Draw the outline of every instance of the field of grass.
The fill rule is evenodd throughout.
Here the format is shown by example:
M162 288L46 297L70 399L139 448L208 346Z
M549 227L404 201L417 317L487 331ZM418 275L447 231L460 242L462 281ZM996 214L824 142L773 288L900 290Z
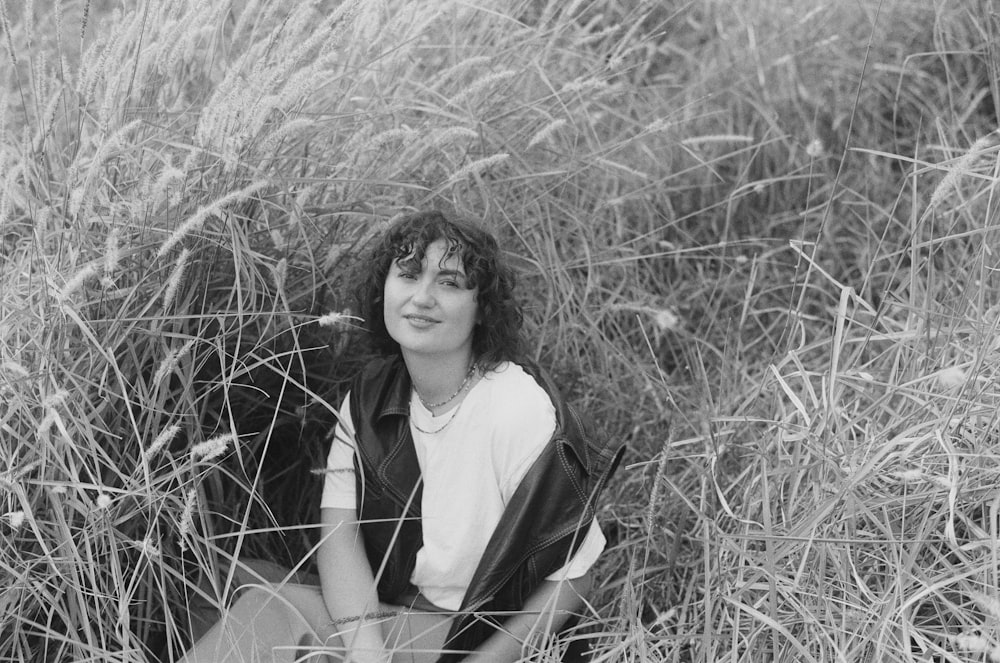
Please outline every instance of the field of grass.
M628 0L322 0L310 3L208 0L0 0L0 661L170 661L188 644L191 606L226 602L233 557L263 557L310 572L324 440L345 385L362 361L347 278L366 239L397 213L437 206L484 220L504 238L516 265L534 352L606 433L630 445L601 509L611 547L600 562L594 619L568 638L588 638L597 661L985 661L1000 662L1000 86L1000 15L990 0L691 0L687 2ZM531 654L531 660L554 661L566 640Z

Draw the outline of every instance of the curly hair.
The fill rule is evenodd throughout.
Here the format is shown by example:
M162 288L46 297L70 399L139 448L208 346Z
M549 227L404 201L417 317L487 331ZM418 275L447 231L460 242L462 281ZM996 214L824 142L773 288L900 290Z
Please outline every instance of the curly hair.
M449 243L449 253L457 253L461 258L469 288L478 288L477 301L481 321L473 330L472 349L475 360L485 369L495 368L502 361L515 360L523 353L521 333L523 314L513 294L515 284L512 270L506 263L496 238L484 228L467 220L450 217L438 211L427 211L408 215L397 220L378 237L369 253L362 262L355 296L375 350L386 355L400 353L399 345L386 330L383 309L383 294L387 276L393 263L403 257L422 262L429 245L442 238Z

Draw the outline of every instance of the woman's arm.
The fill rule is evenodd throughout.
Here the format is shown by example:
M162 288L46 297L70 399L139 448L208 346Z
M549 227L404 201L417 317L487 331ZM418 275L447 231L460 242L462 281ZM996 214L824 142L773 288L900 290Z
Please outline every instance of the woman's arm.
M464 659L468 663L510 663L529 653L524 647L524 643L530 641L540 642L542 636L558 632L571 614L579 614L584 606L584 599L593 587L590 572L583 576L572 580L554 581L545 580L526 602L522 611L512 616L474 652Z
M390 657L384 650L384 639L380 624L374 619L356 619L337 625L337 620L355 618L361 615L372 615L379 610L379 602L373 573L364 549L364 545L355 510L340 508L321 508L321 542L317 555L323 597L336 630L343 633L344 645L350 653L350 661L388 661Z

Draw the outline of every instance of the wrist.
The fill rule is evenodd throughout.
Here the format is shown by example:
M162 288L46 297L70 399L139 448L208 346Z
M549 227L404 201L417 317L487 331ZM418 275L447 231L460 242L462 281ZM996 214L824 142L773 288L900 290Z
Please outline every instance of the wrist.
M379 624L372 622L358 622L349 627L339 629L337 635L342 638L346 645L352 649L362 647L369 648L376 647L381 647L384 641L382 630Z
M365 613L361 615L351 615L341 617L331 620L330 625L334 630L344 630L344 626L354 623L365 626L378 624L383 620L397 616L400 612L393 610L381 610L370 613Z
M345 661L352 663L385 663L390 660L391 656L386 650L380 633L376 634L360 630L345 648Z

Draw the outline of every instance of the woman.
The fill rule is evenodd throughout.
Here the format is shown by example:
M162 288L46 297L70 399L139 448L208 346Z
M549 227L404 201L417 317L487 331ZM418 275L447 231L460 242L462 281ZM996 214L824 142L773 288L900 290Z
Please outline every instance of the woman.
M620 459L621 449L596 444L541 372L520 356L520 311L512 296L513 280L494 237L476 225L429 212L407 216L391 225L373 248L358 296L361 312L383 357L370 363L356 379L341 409L331 448L321 506L322 535L317 557L322 591L295 584L256 592L238 602L227 618L197 645L196 654L240 645L243 655L272 651L278 656L309 653L311 643L354 661L514 661L542 636L559 630L570 615L581 612L590 582L590 568L606 544L592 509L597 495ZM241 627L255 636L241 638Z

